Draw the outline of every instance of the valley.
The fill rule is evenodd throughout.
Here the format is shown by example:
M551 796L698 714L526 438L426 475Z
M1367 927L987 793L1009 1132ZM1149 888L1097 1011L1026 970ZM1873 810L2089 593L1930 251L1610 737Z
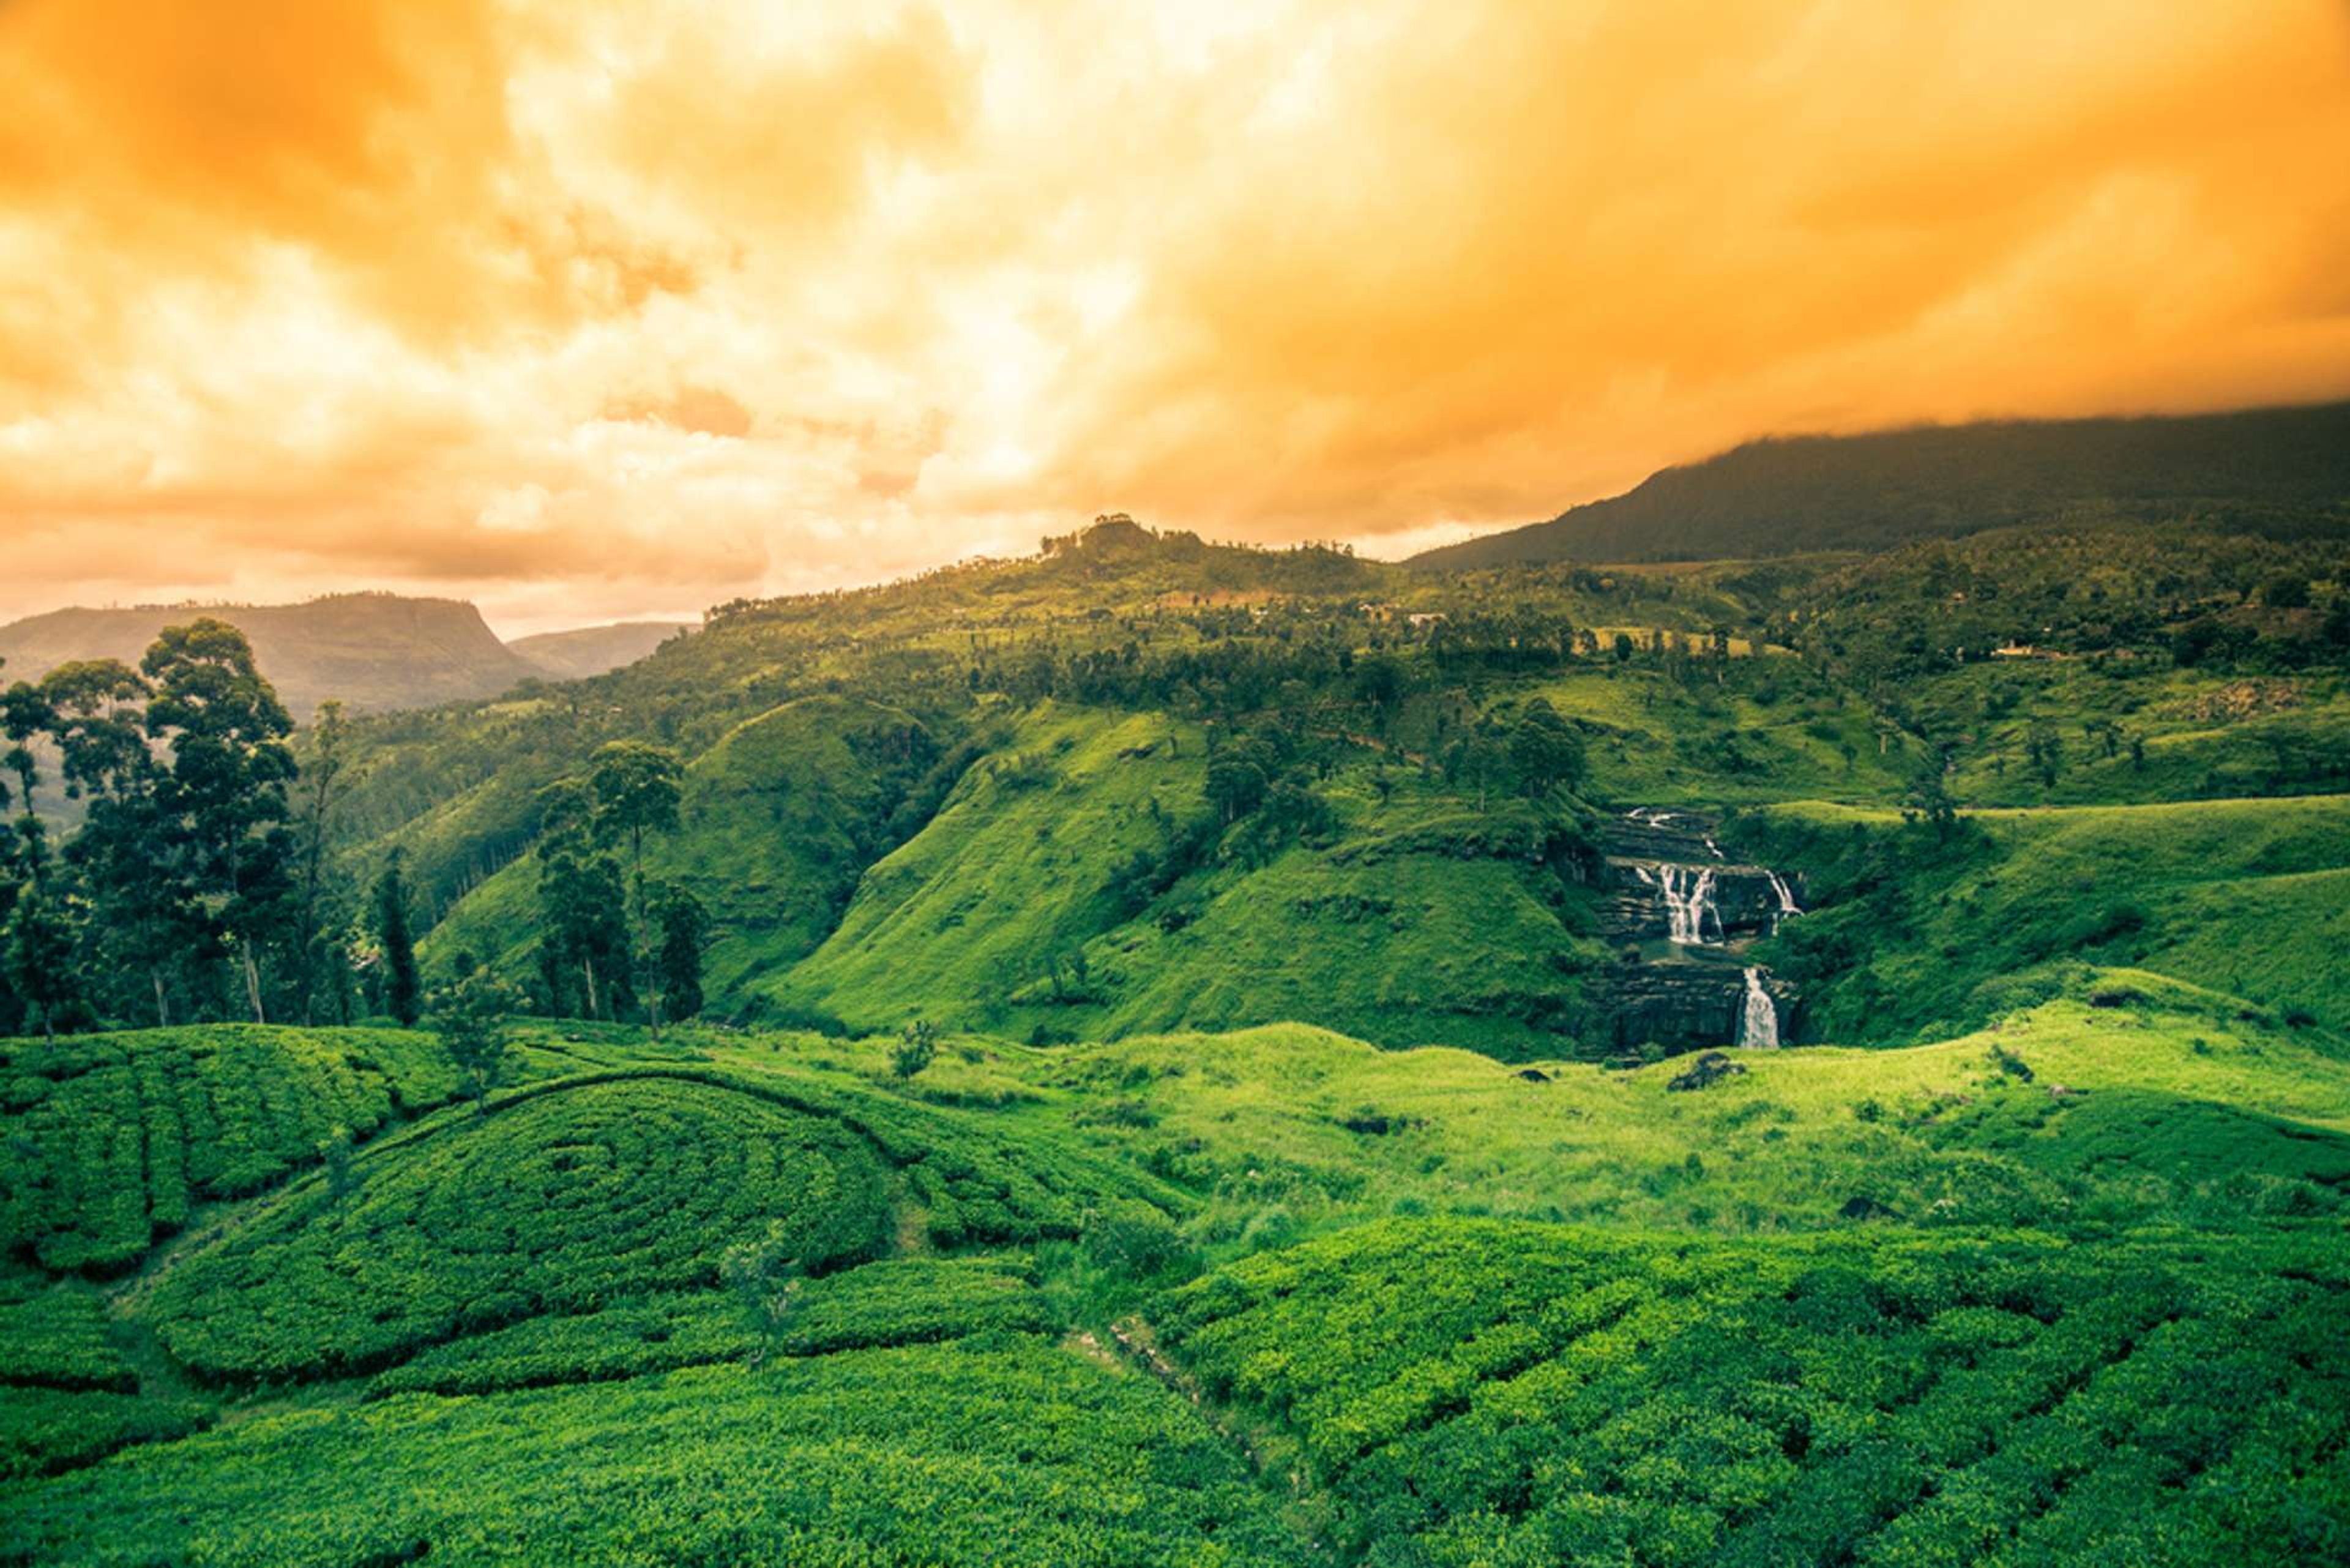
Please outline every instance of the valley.
M1930 541L1884 556L1429 572L1317 549L1247 551L1105 518L1025 560L973 565L856 593L733 604L616 670L292 735L296 780L321 774L315 883L307 945L136 947L132 921L69 915L76 991L10 994L21 1036L0 1041L0 1562L361 1563L414 1560L1683 1564L2328 1561L2350 1550L2350 1371L2332 1328L2350 1293L2350 898L2342 547L2325 537L2226 552L2166 521L2146 524L2094 592L2060 588L2071 552ZM89 774L97 805L43 874L136 910L100 850L140 798L131 753ZM2044 657L2000 654L2027 618Z

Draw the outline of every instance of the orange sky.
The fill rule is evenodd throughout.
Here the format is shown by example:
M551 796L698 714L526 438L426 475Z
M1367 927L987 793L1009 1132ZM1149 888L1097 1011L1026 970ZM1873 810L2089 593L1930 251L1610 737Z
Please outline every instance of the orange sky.
M795 5L368 0L0 0L0 618L67 603L223 596L259 600L366 586L474 597L504 631L527 630L894 575L974 552L1014 553L1102 509L1232 538L1344 537L1381 555L1534 518L1753 434L1996 414L2188 409L2350 394L2350 3L2337 0L1404 3Z

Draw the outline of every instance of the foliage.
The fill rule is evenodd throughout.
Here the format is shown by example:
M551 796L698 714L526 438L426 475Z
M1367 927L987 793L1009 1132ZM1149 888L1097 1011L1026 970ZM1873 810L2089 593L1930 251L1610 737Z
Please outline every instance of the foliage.
M621 1383L473 1399L398 1398L344 1413L306 1409L265 1416L186 1442L150 1448L10 1499L10 1543L36 1560L110 1563L245 1560L300 1568L411 1558L582 1563L625 1552L666 1561L785 1561L825 1568L883 1562L1273 1565L1315 1560L1238 1457L1181 1397L1145 1378L1120 1376L1030 1336L852 1353L759 1369L714 1366ZM348 1478L361 1468L401 1484L355 1489Z
M503 1078L507 1062L506 1018L515 1010L519 992L486 970L476 969L432 994L427 1023L440 1039L457 1073L460 1089L479 1106Z
M893 1075L902 1080L910 1080L926 1069L935 1058L937 1051L936 1029L928 1020L917 1019L907 1023L901 1031L899 1040L891 1049L890 1064Z
M360 1194L339 1201L317 1188L290 1190L216 1245L184 1258L158 1282L144 1315L176 1359L205 1376L242 1379L380 1366L437 1341L549 1311L584 1311L633 1293L714 1282L728 1237L773 1215L810 1261L831 1264L871 1254L886 1231L890 1206L881 1168L865 1143L833 1124L739 1093L686 1081L635 1078L531 1087L494 1105L486 1116L431 1122L360 1157L368 1179Z
M402 1115L445 1100L455 1088L451 1072L430 1037L388 1031L215 1025L37 1043L10 1042L0 1063L0 1107L6 1111L8 1137L0 1142L0 1242L51 1270L112 1270L137 1260L155 1239L186 1226L202 1202L255 1195L318 1158L318 1145L338 1126L367 1135Z
M2090 1255L2034 1241L1699 1242L1531 1226L1396 1221L1244 1261L1170 1297L1155 1314L1162 1340L1214 1396L1264 1413L1342 1504L1346 1539L1393 1560L1691 1562L2140 1562L2158 1548L2173 1561L2311 1560L2350 1548L2350 1474L2330 1459L2350 1426L2350 1355L2324 1331L2350 1262L2248 1243L2217 1252L2133 1245ZM2249 1513L2241 1504L2248 1484L2268 1501Z

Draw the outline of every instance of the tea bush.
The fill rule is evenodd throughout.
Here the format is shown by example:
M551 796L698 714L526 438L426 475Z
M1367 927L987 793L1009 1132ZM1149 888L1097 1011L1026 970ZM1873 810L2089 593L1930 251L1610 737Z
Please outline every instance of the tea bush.
M2350 1542L2350 1346L2328 1329L2350 1293L2350 1249L2249 1240L2189 1248L2129 1242L2068 1248L2028 1241L1784 1238L1766 1242L1667 1240L1529 1225L1436 1221L1374 1225L1239 1263L1169 1296L1157 1316L1162 1340L1213 1396L1263 1412L1346 1507L1349 1536L1379 1561L1738 1564L2340 1561ZM2273 1500L2256 1514L2240 1505L2248 1483Z
M572 1083L514 1094L485 1116L456 1112L360 1157L361 1189L339 1200L316 1181L276 1200L213 1245L190 1255L161 1275L144 1314L175 1358L205 1376L247 1379L379 1367L434 1342L549 1312L584 1312L633 1294L713 1282L723 1248L777 1217L790 1223L812 1261L834 1264L873 1255L888 1234L891 1209L884 1169L863 1139L838 1124L722 1087L650 1075Z
M338 1125L365 1137L407 1109L440 1103L454 1085L431 1036L387 1030L296 1029L210 1025L43 1042L0 1041L0 1107L10 1135L0 1142L0 1246L53 1270L113 1270L139 1258L155 1239L184 1226L199 1201L251 1195L317 1160L319 1145Z

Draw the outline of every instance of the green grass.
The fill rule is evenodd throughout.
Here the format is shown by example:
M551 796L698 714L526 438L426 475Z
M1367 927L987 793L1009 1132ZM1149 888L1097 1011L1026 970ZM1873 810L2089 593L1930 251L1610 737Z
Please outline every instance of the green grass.
M2340 984L2339 956L2350 936L2350 906L2341 898L2350 867L2350 794L1969 813L1970 831L1948 845L1886 813L1800 804L1752 815L1741 828L1744 851L1807 874L1821 910L1789 924L1761 956L1809 989L1814 1037L1929 1038L1982 1017L1981 988L1996 989L2040 965L2068 959L2140 966L2232 993L2338 1032L2350 1031L2350 990Z
M1315 1561L1233 1450L1180 1397L1146 1378L1108 1369L1030 1335L852 1353L762 1367L712 1366L610 1384L464 1399L409 1396L347 1409L294 1410L160 1447L0 1498L5 1552L21 1561L323 1568L411 1559L542 1563L773 1562L808 1565L989 1562L1015 1565L1288 1564Z
M2240 1017L2238 1004L2152 975L2104 974L1980 1033L1905 1050L1815 1048L1737 1054L1746 1072L1694 1093L1669 1089L1685 1059L1619 1074L1584 1063L1543 1061L1538 1082L1481 1055L1452 1050L1388 1052L1306 1026L1139 1039L1072 1050L1038 1069L1069 1096L1073 1112L1045 1106L1028 1115L1080 1115L1096 1136L1211 1194L1205 1229L1216 1237L1338 1225L1402 1209L1746 1233L1835 1227L1856 1198L1933 1226L2027 1224L2101 1232L2156 1223L2232 1227L2254 1213L2342 1215L2350 1194L2350 1064L2280 1028ZM2083 997L2118 990L2138 993L2126 1008L2092 1007ZM2041 1144L2014 1147L2013 1125L2037 1118ZM2130 1140L2135 1161L2118 1166L2109 1156L2116 1138ZM2000 1065L2002 1052L2033 1074L2029 1082Z
M157 1238L182 1228L203 1201L250 1195L318 1160L320 1145L338 1125L363 1138L402 1114L447 1099L455 1077L431 1037L386 1030L271 1029L215 1025L38 1042L0 1041L0 1100L12 1135L0 1144L0 1244L52 1270L115 1270L141 1256Z
M2025 1563L2337 1560L2350 1546L2350 1355L2333 1331L2350 1287L2350 1254L2238 1243L2214 1249L2122 1246L2085 1255L2042 1241L1872 1239L1727 1244L1535 1226L1427 1221L1378 1225L1244 1262L1172 1294L1152 1313L1162 1344L1216 1398L1247 1410L1335 1496L1341 1540L1383 1562Z
M1008 748L972 769L922 832L868 870L837 930L772 993L785 1002L826 1008L861 1028L886 1028L924 1013L974 1029L1002 1029L1042 1015L1039 1006L1017 1007L1011 1000L1130 910L1116 873L1122 860L1162 848L1166 835L1149 803L1178 824L1200 814L1205 751L1197 729L1149 714L1121 716L1046 704L1023 721Z

